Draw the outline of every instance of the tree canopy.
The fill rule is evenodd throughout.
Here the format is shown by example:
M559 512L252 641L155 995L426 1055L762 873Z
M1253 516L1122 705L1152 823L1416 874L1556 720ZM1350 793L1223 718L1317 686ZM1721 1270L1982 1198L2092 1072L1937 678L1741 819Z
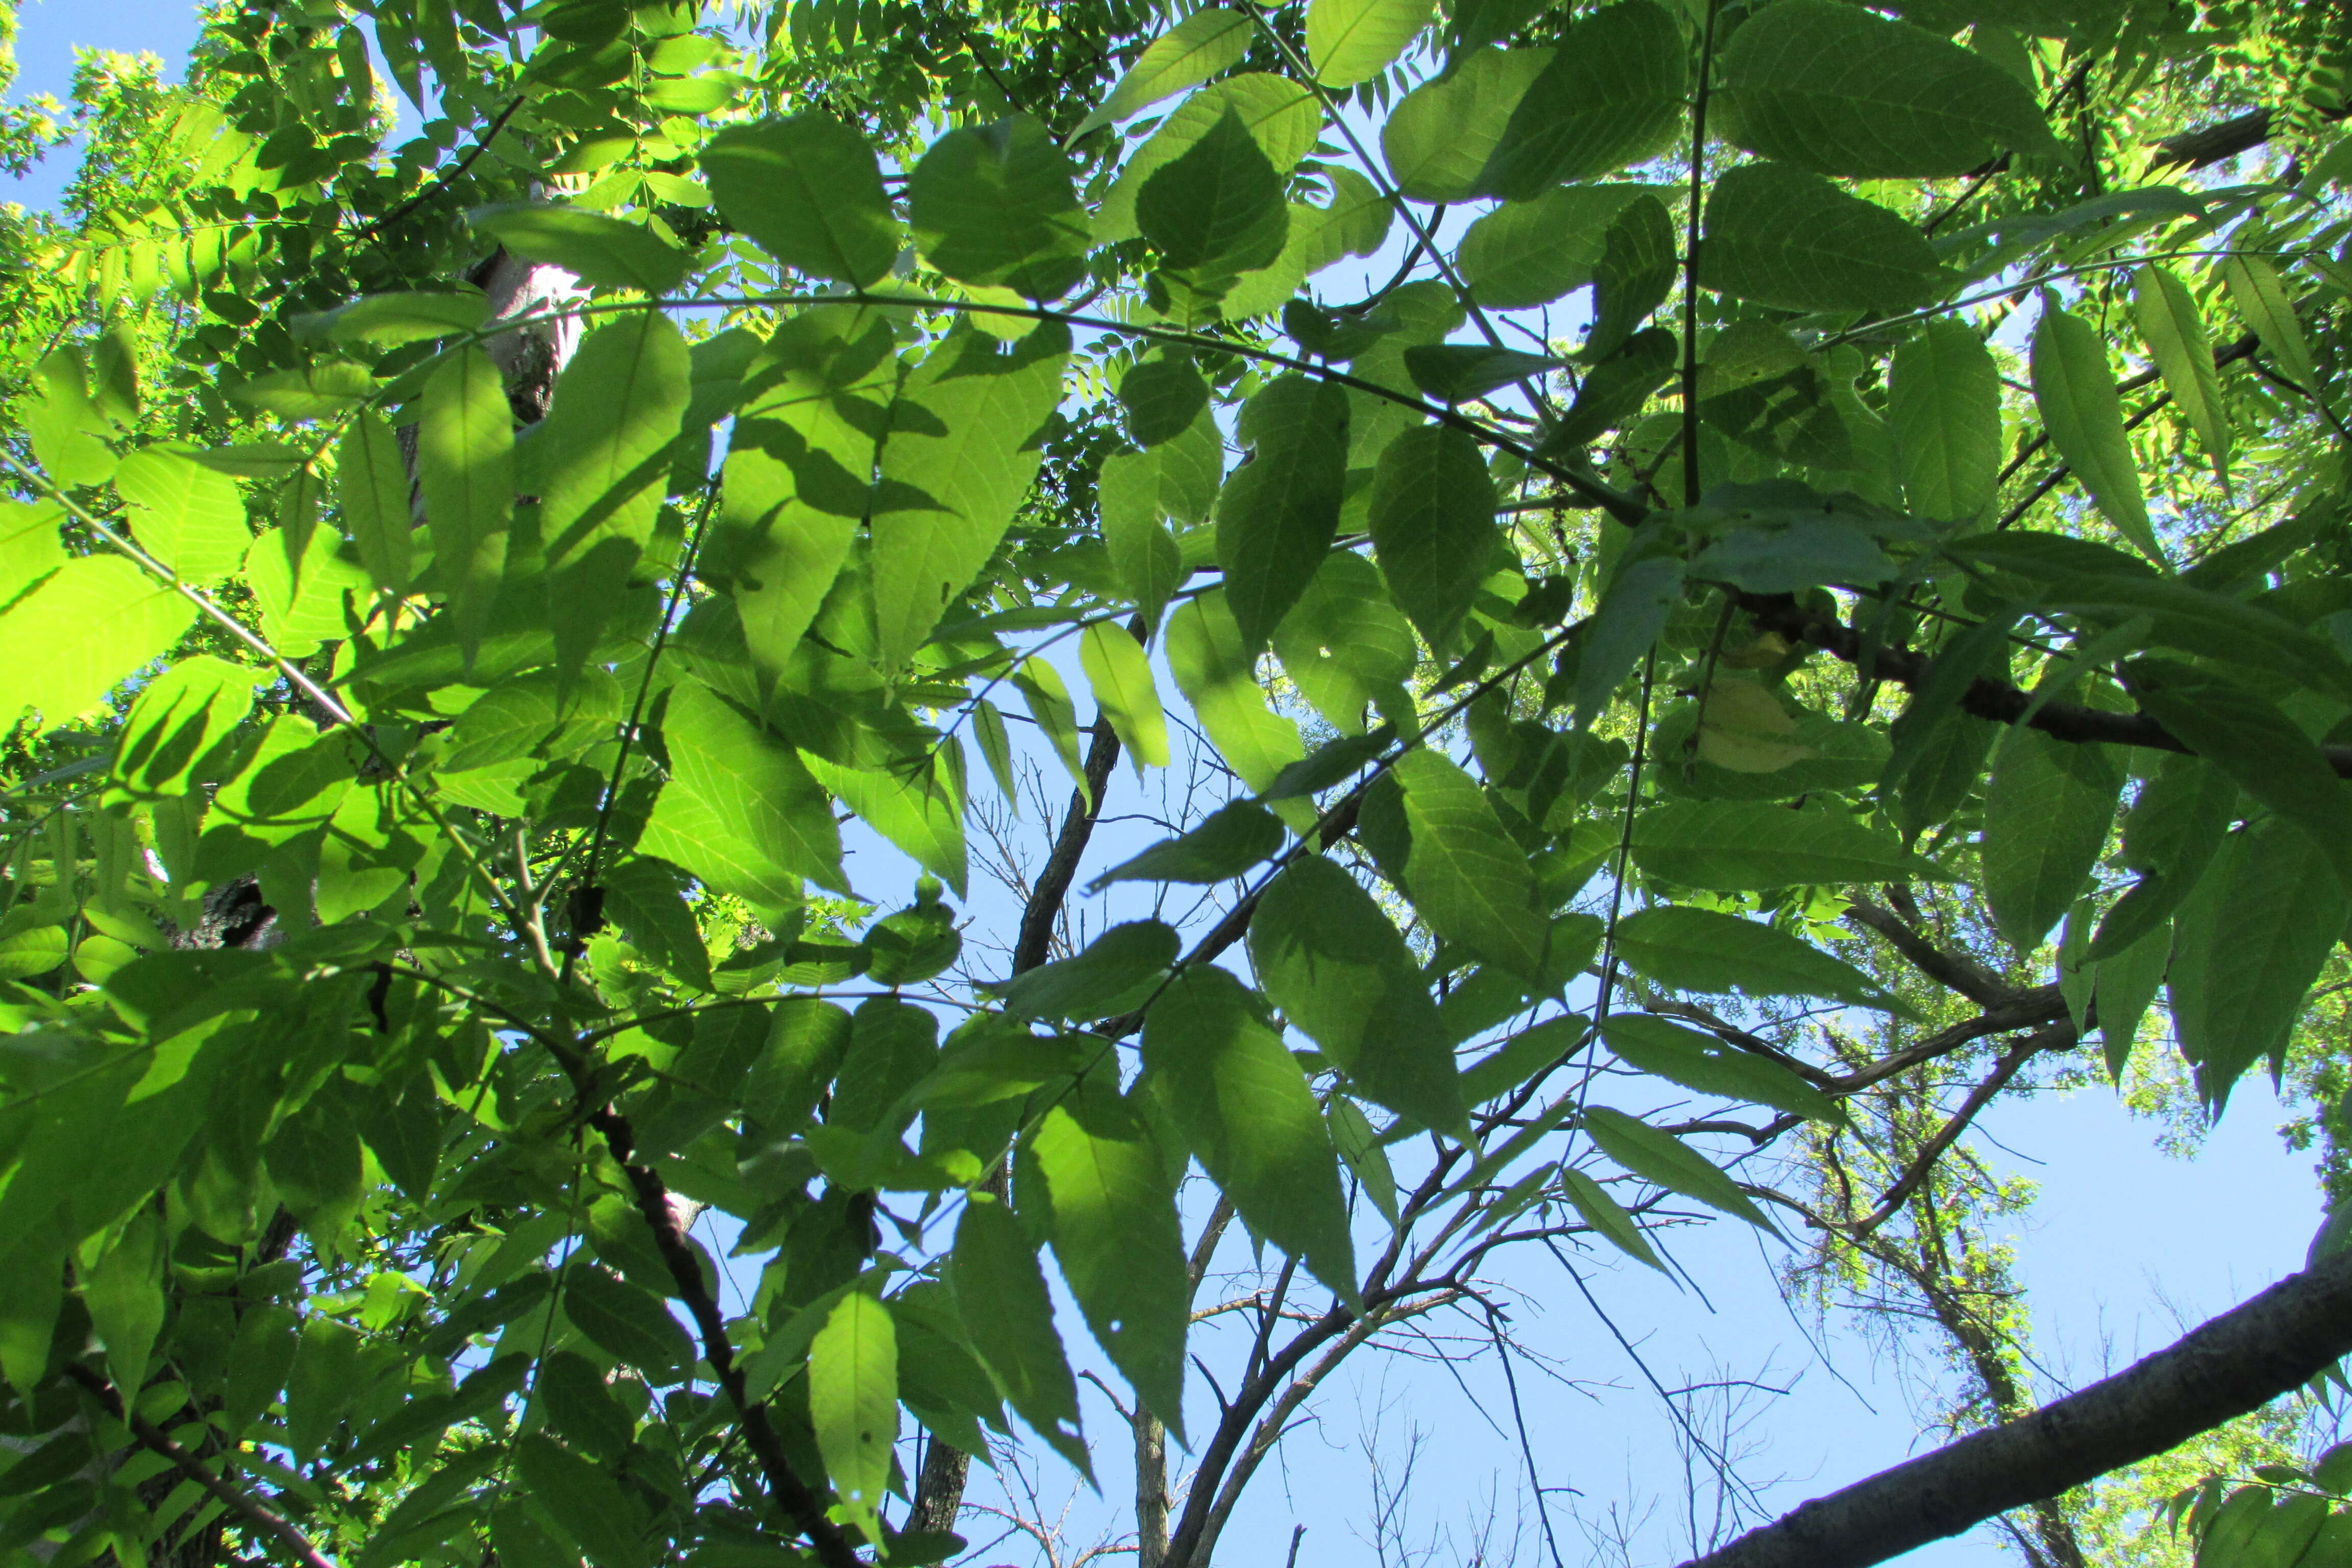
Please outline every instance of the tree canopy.
M1973 1119L2015 1088L2096 1079L2210 1119L2250 1072L2305 1084L2334 1159L2352 884L2352 509L2345 469L2352 34L2336 8L2178 0L231 0L208 9L184 81L93 57L76 97L0 116L13 168L79 138L64 212L0 221L0 1551L43 1562L742 1568L955 1559L969 1465L1028 1445L1122 1497L1143 1568L1269 1556L1220 1532L1332 1369L1444 1312L1511 1346L1482 1268L1509 1247L1668 1269L1683 1226L1756 1226L1801 1293L1898 1292L1967 1368L1966 1440L1721 1547L1710 1563L1865 1563L1996 1515L2031 1563L2093 1561L2087 1482L2344 1374L2352 1258L2324 1231L2306 1270L2161 1356L2039 1414L1984 1223L2005 1198L1966 1150ZM2352 1450L2184 1478L2142 1510L2208 1564L2352 1562Z

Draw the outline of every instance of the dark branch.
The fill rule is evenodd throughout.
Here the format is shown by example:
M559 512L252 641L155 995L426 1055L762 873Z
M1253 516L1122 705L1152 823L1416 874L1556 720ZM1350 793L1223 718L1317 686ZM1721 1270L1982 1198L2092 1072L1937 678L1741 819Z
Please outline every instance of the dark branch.
M634 1131L625 1116L606 1107L587 1118L603 1136L628 1178L641 1215L649 1226L678 1296L687 1306L701 1339L704 1357L738 1412L740 1427L775 1500L795 1526L808 1537L824 1568L864 1568L852 1546L826 1516L825 1506L793 1468L764 1405L749 1397L743 1372L735 1363L722 1316L694 1248L686 1237L664 1182L651 1168L633 1161Z
M68 1362L63 1369L68 1376L91 1392L112 1415L126 1422L136 1440L166 1459L205 1492L256 1530L278 1541L305 1568L336 1568L298 1527L261 1502L226 1482L144 1416L126 1406L115 1387L80 1363Z
M1685 1568L1864 1568L2160 1453L2300 1386L2352 1350L2352 1251L2339 1251L2189 1333L2172 1346L2031 1415L1975 1434L1793 1510Z
M2062 741L2077 743L2100 742L2187 753L2192 750L2153 718L2140 712L2117 712L2060 702L2047 702L2025 719L2032 700L2026 690L2007 682L1978 678L1962 696L1958 706L1970 714L2006 725L2025 720L2031 727ZM1916 691L1925 683L1933 661L1915 651L1887 644L1867 644L1862 634L1837 618L1805 609L1793 595L1738 592L1736 600L1760 628L1776 633L1789 642L1814 647L1847 663L1860 665L1867 659L1874 676ZM2352 779L2352 746L2332 745L2321 748L2337 775Z

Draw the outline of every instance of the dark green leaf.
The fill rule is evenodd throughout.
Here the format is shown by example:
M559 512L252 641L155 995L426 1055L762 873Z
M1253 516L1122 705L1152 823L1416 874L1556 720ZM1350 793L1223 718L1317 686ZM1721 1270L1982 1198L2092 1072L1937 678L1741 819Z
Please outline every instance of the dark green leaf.
M1405 877L1418 911L1447 940L1458 942L1533 981L1544 978L1546 933L1534 904L1533 877L1526 854L1508 837L1480 784L1447 758L1430 749L1409 752L1393 770L1402 788L1412 840Z
M1158 248L1170 266L1218 276L1267 266L1281 253L1289 226L1282 178L1234 110L1229 107L1212 127L1178 158L1154 172L1144 183L1135 201L1136 220L1144 237Z
M566 1272L563 1303L565 1314L595 1345L646 1373L657 1385L681 1381L695 1363L696 1353L686 1332L658 1298L604 1271L575 1263Z
M1337 531L1347 455L1348 401L1342 388L1295 374L1277 377L1251 398L1239 417L1238 435L1255 455L1226 480L1217 509L1217 555L1225 571L1227 599L1246 650L1260 649L1308 584Z
M1596 1105L1583 1112L1584 1129L1604 1153L1629 1171L1668 1190L1689 1196L1769 1232L1773 1229L1769 1220L1730 1177L1675 1137L1622 1112Z
M1313 1275L1346 1300L1356 1297L1352 1247L1336 1163L1327 1131L1299 1065L1259 1016L1251 996L1230 973L1214 966L1189 968L1157 1001L1147 1016L1142 1050L1161 1102L1197 1158L1255 1232L1305 1262Z
M1801 885L1943 879L1949 876L1935 864L1907 851L1892 837L1831 810L1797 811L1759 802L1686 801L1653 805L1635 817L1631 845L1633 860L1647 874L1692 887L1723 890L1764 889Z
M1087 889L1093 893L1114 882L1134 880L1207 884L1235 878L1273 855L1281 846L1286 832L1280 820L1254 801L1240 800L1217 809L1181 837L1162 841L1093 880Z
M1433 649L1447 647L1487 575L1500 540L1494 521L1496 492L1479 448L1468 434L1433 425L1417 426L1392 438L1382 451L1373 479L1369 526L1383 576L1395 600Z
M958 1226L949 1275L961 1321L971 1337L971 1346L1023 1419L1083 1474L1092 1474L1081 1435L1076 1384L1054 1323L1053 1307L1034 1249L1021 1224L1003 1203L981 1194L971 1199Z
M1987 791L1982 856L1984 898L2000 935L2022 952L2034 949L2079 897L2105 842L2125 776L2121 763L2103 743L2072 744L2034 730L2017 730L2006 735Z
M1624 344L1667 296L1679 269L1678 247L1672 218L1664 204L1651 195L1637 195L1618 212L1604 234L1601 253L1594 268L1595 300L1593 322L1582 353L1591 360L1602 360Z
M1822 176L1777 163L1758 163L1731 169L1717 180L1708 199L1699 259L1700 282L1706 287L1743 299L1797 310L1903 310L1928 303L1940 295L1945 286L1932 248L1915 228L1885 208L1847 194Z
M1601 1034L1612 1051L1631 1067L1700 1092L1764 1105L1834 1126L1847 1120L1839 1105L1786 1067L1769 1058L1727 1044L1713 1037L1653 1016L1624 1014L1611 1016L1601 1024Z
M1449 1039L1409 950L1390 918L1355 879L1320 855L1295 860L1264 892L1248 931L1250 952L1259 983L1292 1024L1313 1037L1360 1093L1421 1123L1463 1138L1468 1131Z
M1114 925L1075 957L1042 965L1014 978L1005 993L1006 1011L1014 1016L1083 1019L1104 1016L1164 972L1177 958L1181 944L1174 930L1157 920Z
M1979 334L1962 322L1937 321L1924 323L1918 335L1904 342L1895 353L1887 412L1895 437L1906 506L1916 514L1938 521L1964 521L1977 518L1993 500L2001 452L2000 391L1997 367Z
M910 225L927 261L950 277L983 287L1007 287L1034 300L1057 298L1083 277L1090 236L1087 220L1074 191L1072 162L1045 126L1029 115L1017 113L990 125L952 130L935 142L916 165L908 184Z
M1033 1152L1049 1196L1051 1241L1063 1273L1097 1339L1144 1403L1182 1441L1182 1368L1191 1291L1169 1164L1148 1126L1104 1073L1094 1073L1045 1113L1034 1137Z
M539 204L514 203L474 208L467 215L468 223L513 254L529 260L562 267L593 287L635 289L655 296L669 293L684 277L693 258L645 226L577 207Z
M721 132L701 153L701 164L719 210L782 262L797 269L863 288L889 272L901 244L873 151L857 133L826 113L810 112Z
M1864 973L1788 933L1753 920L1693 907L1657 907L1629 915L1619 925L1616 952L1639 974L1669 988L1717 994L1738 992L1755 996L1812 995L1885 1011L1902 1012L1903 1008Z
M1720 134L1751 151L1825 174L1866 177L1951 175L1969 173L2001 151L2059 153L2031 88L1993 61L1922 29L1831 0L1781 0L1741 24L1720 56Z
M1592 177L1661 153L1681 121L1688 89L1688 57L1681 30L1669 11L1649 0L1621 0L1566 27L1542 72L1517 102L1478 181L1477 193L1528 201L1554 184Z

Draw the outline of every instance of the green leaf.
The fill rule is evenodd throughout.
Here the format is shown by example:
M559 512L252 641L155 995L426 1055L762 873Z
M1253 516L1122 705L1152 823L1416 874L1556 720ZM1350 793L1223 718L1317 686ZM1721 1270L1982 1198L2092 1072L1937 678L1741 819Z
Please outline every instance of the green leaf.
M1328 88L1347 88L1379 76L1431 21L1434 9L1433 0L1312 0L1307 15L1306 37L1307 52L1318 79Z
M1071 132L1072 142L1102 126L1129 119L1143 109L1203 81L1240 63L1249 50L1255 31L1248 16L1223 6L1207 6L1187 17L1152 42L1126 71L1103 103Z
M1623 345L1666 298L1679 270L1678 246L1671 215L1663 202L1647 194L1637 196L1618 211L1604 234L1602 252L1594 268L1595 300L1593 322L1581 353L1591 362L1605 358Z
M1192 1289L1167 1158L1152 1138L1148 1121L1118 1093L1111 1074L1097 1071L1045 1113L1031 1147L1045 1184L1050 1211L1050 1237L1062 1273L1100 1344L1148 1407L1182 1441L1183 1358Z
M964 755L961 741L909 722L893 739L895 743L885 754L843 761L806 751L802 755L814 776L877 833L963 897L966 889L967 861L963 818L966 797Z
M379 415L365 409L357 412L337 447L337 500L340 514L364 566L378 587L396 595L405 591L411 579L415 521L410 500L410 482L395 434ZM196 471L223 480L234 496L234 482L190 465ZM244 531L240 515L237 531Z
M2254 689L2170 660L2133 661L2123 672L2128 689L2145 710L2253 799L2303 829L2348 889L2352 889L2352 836L2346 832L2352 798L2326 757L2284 710Z
M1159 490L1163 470L1150 454L1119 453L1104 459L1097 489L1102 538L1121 587L1138 604L1147 627L1156 627L1167 603L1185 578L1180 547L1161 518Z
M1114 882L1132 880L1209 884L1237 877L1279 850L1286 832L1279 819L1253 801L1240 799L1212 813L1181 837L1162 841L1094 879L1087 889L1091 894Z
M1518 100L1478 181L1477 193L1517 200L1532 199L1552 185L1602 174L1662 153L1682 120L1688 90L1688 51L1674 15L1650 0L1620 0L1567 26L1542 73Z
M679 875L667 864L649 858L635 857L606 871L603 879L604 910L635 946L672 975L706 993L716 989L708 953Z
M1091 1468L1081 1434L1076 1384L1054 1323L1053 1307L1034 1249L1019 1221L1003 1203L978 1194L969 1200L957 1229L949 1273L960 1316L976 1352L1021 1417L1078 1470L1091 1479Z
M853 1288L834 1305L810 1345L808 1375L809 1406L817 1443L842 1509L867 1541L882 1540L877 1510L891 1476L898 1424L897 1345L891 1313L882 1302Z
M947 276L981 287L1008 287L1034 301L1053 299L1066 292L1084 276L1090 226L1073 187L1073 163L1044 125L1030 115L1018 113L988 126L957 129L937 140L916 165L908 184L910 226L925 259Z
M1769 1232L1775 1230L1770 1222L1730 1177L1674 1135L1651 1127L1642 1121L1609 1108L1593 1106L1583 1111L1583 1127L1601 1152L1630 1172L1665 1189L1688 1196Z
M798 906L803 878L845 891L840 868L840 842L828 798L792 748L697 682L687 681L673 689L663 728L673 770L639 841L640 849L682 866L709 883L771 911Z
M1393 771L1402 788L1412 842L1404 875L1417 910L1443 937L1464 945L1529 980L1545 980L1546 928L1535 905L1533 874L1526 853L1509 837L1479 784L1442 753L1424 748L1405 753Z
M244 500L235 480L168 448L150 447L129 453L116 468L114 483L129 506L133 533L141 546L184 582L206 584L237 569L251 541Z
M1710 107L1723 115L1708 128L1748 150L1824 174L1871 178L1949 175L1969 173L2004 150L2062 155L2030 87L1993 61L1918 27L1832 0L1781 0L1741 24L1720 56L1721 86Z
M646 1372L656 1385L681 1381L695 1363L697 1354L686 1332L658 1298L601 1269L574 1264L567 1272L564 1287L564 1312L593 1342L626 1363Z
M1620 684L1654 646L1682 595L1683 563L1670 556L1654 555L1623 562L1603 594L1592 625L1580 649L1574 690L1574 717L1579 729L1588 728L1605 709Z
M589 671L585 679L562 689L551 673L528 675L506 680L473 702L449 728L439 764L446 771L464 771L529 756L559 754L559 749L608 737L623 717L624 700L618 681L602 669Z
M1566 363L1558 359L1481 344L1431 344L1408 347L1403 352L1403 363L1420 390L1450 405L1470 400L1499 386L1535 378Z
M1256 678L1255 649L1245 645L1223 590L1212 590L1177 607L1166 627L1166 651L1171 674L1220 755L1252 791L1266 791L1287 766L1302 759L1306 751L1296 722L1270 709Z
M499 371L481 347L468 346L445 358L425 382L417 447L418 479L435 555L435 571L469 667L489 626L499 584L504 573L514 498L513 415Z
M523 449L526 484L541 499L540 528L550 568L578 560L607 540L622 541L631 560L649 542L667 485L670 450L680 431L689 395L690 363L686 343L666 314L650 310L632 313L589 332L555 384L550 411Z
M1362 556L1345 551L1328 555L1303 595L1276 629L1272 646L1297 689L1344 734L1362 733L1366 708L1397 691L1419 660L1411 627L1391 603L1379 570Z
M1166 766L1170 759L1164 717L1148 659L1133 635L1117 623L1099 621L1088 626L1081 640L1081 664L1101 710L1133 759L1144 766Z
M2072 744L2034 730L2018 730L2008 734L1987 788L1982 857L1984 898L2000 935L2022 952L2031 952L2073 905L2098 858L2111 826L2126 773L2111 748L2099 743Z
M2217 1114L2238 1077L2266 1056L2276 1062L2284 1050L2308 991L2352 913L2343 885L2301 829L2276 819L2250 831L2231 835L2179 916L2168 985L2181 1054L2194 1065L2202 1096Z
M1246 650L1263 648L1276 626L1305 591L1336 534L1345 478L1349 404L1343 388L1290 373L1267 383L1244 407L1238 424L1238 437L1255 454L1226 480L1217 506L1217 556L1225 572L1227 601Z
M1623 346L1588 371L1571 405L1543 445L1546 455L1571 454L1606 431L1625 425L1645 405L1651 395L1674 376L1678 360L1675 334L1654 326L1635 333Z
M598 1568L646 1568L651 1560L645 1547L643 1521L612 1473L536 1432L520 1439L511 1450L517 1476L524 1491L541 1506Z
M1039 966L1015 977L1005 991L1005 1009L1011 1016L1088 1019L1105 1016L1174 963L1181 947L1174 929L1154 919L1112 926L1076 956Z
M150 1358L166 1312L163 1274L164 1243L159 1216L149 1211L135 1217L95 1264L78 1270L80 1294L100 1342L104 1346L110 1373L120 1388L142 1387Z
M273 413L294 422L323 419L349 409L367 399L378 387L373 376L365 367L345 361L324 361L296 368L265 373L226 389L227 395L240 403Z
M1490 308L1515 309L1547 303L1591 281L1612 219L1627 204L1643 193L1643 186L1628 183L1553 187L1529 201L1504 203L1473 223L1462 238L1455 263L1479 302Z
M2316 394L2320 384L2309 344L2296 316L2294 302L2275 265L2266 257L2235 252L2221 258L2218 268L2233 303L2281 373L2303 389Z
M93 708L116 686L170 648L195 615L193 605L173 590L158 584L124 557L109 554L72 558L0 616L0 637L12 648L42 650L39 658L20 657L0 663L0 722L12 724L29 708L40 713L39 731L53 729Z
M1210 402L1210 389L1190 357L1173 353L1145 360L1128 371L1119 383L1117 397L1127 415L1130 435L1140 447L1155 447L1181 436L1193 426Z
M1499 547L1495 488L1474 437L1434 425L1413 427L1392 438L1382 451L1373 477L1369 527L1382 574L1397 604L1433 649L1445 648L1474 602Z
M467 214L469 225L517 256L531 261L562 267L593 287L636 289L655 297L668 293L682 280L693 259L688 254L659 237L649 227L574 206L530 203L509 203L473 208Z
M1334 1152L1315 1100L1298 1063L1258 1015L1253 998L1228 972L1198 964L1185 971L1151 1007L1145 1023L1142 1054L1166 1111L1203 1166L1254 1232L1305 1262L1314 1276L1346 1301L1357 1299L1352 1247Z
M701 152L700 163L717 206L740 229L788 267L863 288L889 273L902 243L873 151L860 135L828 114L814 111L720 132Z
M33 382L37 392L25 418L36 458L53 480L65 487L102 485L113 472L117 458L105 441L113 426L92 404L85 384L82 357L79 349L60 348L46 355L36 368Z
M1455 62L1455 68L1414 89L1391 111L1381 132L1382 155L1401 195L1415 201L1451 203L1481 194L1482 177L1522 101L1553 59L1552 51L1543 49L1503 50L1481 49Z
M1667 988L1714 994L1741 993L1751 996L1811 995L1898 1014L1906 1010L1863 972L1776 928L1738 916L1694 907L1654 907L1627 917L1620 922L1616 947L1620 957L1640 975Z
M1587 1224L1632 1258L1664 1273L1665 1268L1632 1215L1610 1195L1601 1184L1580 1171L1564 1168L1559 1173L1563 1192Z
M1293 1025L1313 1037L1360 1093L1421 1123L1466 1139L1468 1126L1450 1041L1402 936L1370 894L1348 873L1319 855L1299 857L1267 887L1249 926L1249 950L1259 983Z
M1644 873L1690 887L1721 890L1767 889L1804 885L1950 879L1940 867L1905 849L1892 836L1866 827L1839 811L1798 811L1761 802L1685 801L1653 805L1635 816L1631 843L1632 858Z
M1334 1143L1346 1165L1355 1174L1362 1193L1393 1226L1399 1218L1393 1170L1377 1132L1356 1104L1343 1094L1334 1094L1326 1101L1326 1119Z
M365 296L326 311L293 319L298 334L347 346L394 347L412 342L477 331L488 318L488 301L480 292L419 292Z
M869 507L877 444L899 376L889 324L877 312L852 307L817 307L782 322L745 375L751 391L735 417L723 471L720 505L699 563L700 574L730 591L740 614L745 644L757 669L771 678L784 668L830 590Z
M1309 86L1279 76L1253 72L1234 77L1196 92L1175 110L1146 142L1133 153L1095 216L1094 240L1099 245L1139 237L1136 206L1139 191L1158 171L1180 158L1218 125L1228 109L1238 116L1277 174L1287 175L1316 144L1323 121L1321 104Z
M2233 434L2212 353L2196 301L2185 283L2169 269L2150 262L2134 272L2132 292L2134 320L2172 400L2199 437L2218 470L2225 468L2231 453Z
M1177 158L1152 173L1141 186L1134 203L1138 228L1171 267L1217 276L1268 266L1280 255L1289 229L1283 179L1234 108L1229 105L1213 126Z
M2090 577L2059 573L2051 576L2042 600L2043 609L2081 615L2116 627L2142 618L2147 640L2260 670L2294 685L2325 690L2339 698L2352 691L2352 669L2330 642L2268 608L2190 584L2187 580L2116 574ZM2020 533L2004 536L2015 541L2033 536Z
M313 1312L303 1321L287 1383L285 1402L287 1446L298 1464L307 1465L316 1460L332 1435L335 1424L352 1395L360 1349L359 1334L350 1324Z
M196 655L173 664L142 687L123 724L110 772L111 784L133 796L150 798L184 794L230 771L229 747L252 709L256 688L272 681L274 672L235 665L207 655Z
M1789 1068L1768 1058L1726 1044L1711 1036L1651 1015L1615 1015L1603 1021L1600 1031L1612 1051L1631 1067L1696 1091L1767 1106L1832 1126L1845 1124L1846 1115L1838 1104Z
M1735 167L1717 180L1707 201L1699 259L1700 284L1728 295L1795 310L1906 310L1937 300L1946 287L1934 251L1919 232L1890 211L1846 193L1822 176L1778 163L1759 163Z
M1938 521L1965 521L1979 517L1995 498L2002 446L2000 374L1979 335L1961 321L1930 321L1898 347L1894 359L1887 413L1895 433L1906 504L1914 514Z
M1784 328L1759 321L1733 321L1708 343L1698 386L1700 417L1735 441L1784 461L1832 469L1849 468L1854 460L1853 436L1838 407L1835 390L1814 361Z
M970 330L953 331L935 345L910 375L891 411L872 512L873 567L880 654L887 667L900 668L924 643L948 605L968 587L996 549L1037 471L1042 454L1034 438L1059 402L1069 333L1060 323L1045 323L1003 353L991 336Z
M851 1042L854 1023L848 1012L834 1004L807 996L787 996L777 1004L761 1051L746 1074L741 1093L744 1111L772 1137L787 1138L802 1130L834 1081Z
M264 636L279 654L299 658L313 652L324 642L347 636L373 594L373 584L340 536L325 527L311 530L298 569L289 561L285 528L270 528L256 538L247 551L244 574L259 609Z
M2061 309L2054 297L2045 293L2031 351L2031 367L2035 403L2054 447L2111 522L2145 555L2163 565L2163 552L2150 524L2138 471L2123 424L2120 398L2108 362L2105 342L2096 328Z

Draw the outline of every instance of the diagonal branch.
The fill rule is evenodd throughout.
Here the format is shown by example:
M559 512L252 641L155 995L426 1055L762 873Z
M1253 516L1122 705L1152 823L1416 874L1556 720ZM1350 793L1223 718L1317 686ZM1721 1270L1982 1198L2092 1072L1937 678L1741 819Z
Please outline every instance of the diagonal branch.
M745 1375L735 1362L720 1310L703 1274L699 1258L686 1237L664 1182L649 1166L633 1161L635 1131L625 1117L607 1106L586 1119L604 1138L616 1162L622 1166L678 1294L695 1322L707 1363L738 1412L740 1426L774 1499L795 1527L807 1536L824 1568L864 1568L847 1540L827 1517L824 1503L794 1471L764 1404L749 1397Z
M2336 1251L2129 1368L2021 1419L1977 1433L1799 1508L1685 1568L1864 1568L2158 1454L2292 1391L2352 1351L2352 1251Z
M1950 953L1939 948L1898 914L1858 898L1851 901L1844 917L1883 937L1918 972L1985 1008L2017 1000L2018 994L1963 953Z
M2006 1051L1991 1072L1974 1088L1959 1108L1927 1142L1870 1214L1852 1226L1854 1237L1866 1236L1892 1216L1927 1180L1937 1162L1977 1117L2033 1057L2044 1051L2069 1048L2079 1042L2079 1033L2069 1020L2030 1035Z
M113 1385L79 1363L67 1362L64 1373L93 1394L112 1415L126 1422L135 1438L144 1447L166 1459L209 1495L257 1531L274 1538L307 1568L336 1568L297 1526L257 1500L228 1483L135 1409L129 1409Z

